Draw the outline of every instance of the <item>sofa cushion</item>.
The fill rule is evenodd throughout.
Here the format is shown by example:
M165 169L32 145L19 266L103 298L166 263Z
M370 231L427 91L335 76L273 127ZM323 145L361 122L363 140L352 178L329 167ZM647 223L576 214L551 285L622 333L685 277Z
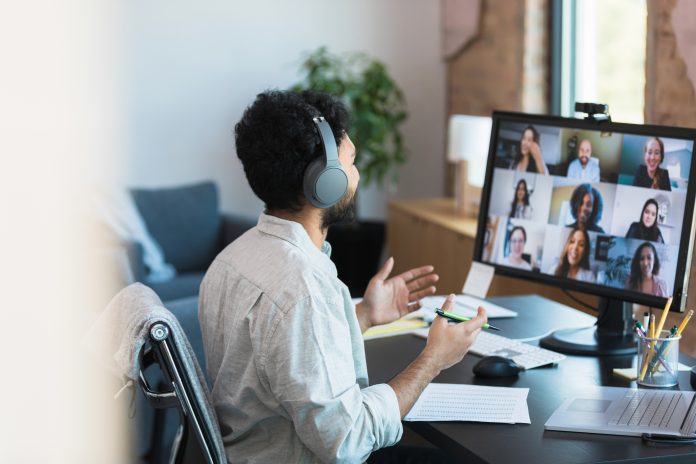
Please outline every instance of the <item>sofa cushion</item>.
M193 272L181 273L170 280L165 282L148 282L146 278L145 283L155 291L162 301L166 302L190 296L198 296L200 285L205 274L204 270L197 272Z
M159 244L163 251L167 262L171 263L179 273L206 269L218 251L221 223L217 187L212 181L192 185L173 188L147 189L137 189L131 190L135 203L150 233Z

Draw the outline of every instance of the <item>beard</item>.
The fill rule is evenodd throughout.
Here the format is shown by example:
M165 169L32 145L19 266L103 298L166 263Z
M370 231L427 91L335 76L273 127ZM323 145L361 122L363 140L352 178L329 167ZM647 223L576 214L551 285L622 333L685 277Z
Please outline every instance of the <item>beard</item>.
M354 222L355 218L356 203L355 192L347 192L338 203L322 211L322 223L321 228L324 230L333 225L342 225Z

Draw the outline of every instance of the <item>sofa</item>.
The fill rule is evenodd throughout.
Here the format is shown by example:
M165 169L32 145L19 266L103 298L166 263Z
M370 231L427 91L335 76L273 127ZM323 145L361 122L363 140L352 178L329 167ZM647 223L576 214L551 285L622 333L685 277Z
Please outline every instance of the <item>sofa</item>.
M214 258L224 247L257 223L257 218L232 214L221 214L219 210L219 196L217 186L211 180L181 187L149 189L140 188L130 190L134 203L150 234L162 250L166 262L172 265L177 274L170 279L161 281L150 279L143 258L143 246L135 241L126 243L127 253L133 280L141 282L152 288L164 302L197 295L199 287L206 270Z

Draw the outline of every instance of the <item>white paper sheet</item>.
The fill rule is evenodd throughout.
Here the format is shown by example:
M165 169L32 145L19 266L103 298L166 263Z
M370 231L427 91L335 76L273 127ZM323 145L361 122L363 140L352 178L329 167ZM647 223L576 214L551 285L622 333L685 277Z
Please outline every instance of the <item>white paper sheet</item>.
M472 385L431 383L426 388L404 419L408 421L457 421L499 423L531 423L527 404L528 388L516 388L477 386Z
M483 306L486 311L487 319L517 317L517 312L511 310L489 302L467 295L455 295L454 308L450 311L456 314L467 317L472 317L476 316L476 312L479 305ZM436 308L441 308L446 299L446 296L430 296L421 299L421 305L425 308L429 308L433 313ZM434 318L434 314L431 316Z
M489 288L495 273L495 269L493 266L474 261L471 266L464 285L462 289L462 293L474 296L480 298L486 298Z

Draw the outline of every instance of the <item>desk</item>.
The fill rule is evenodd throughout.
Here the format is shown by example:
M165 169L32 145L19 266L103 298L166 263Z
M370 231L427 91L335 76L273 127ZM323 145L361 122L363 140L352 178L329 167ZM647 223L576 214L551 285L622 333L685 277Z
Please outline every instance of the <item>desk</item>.
M408 427L458 460L468 463L520 463L524 464L605 462L610 461L635 462L657 462L696 463L696 445L654 447L643 444L640 438L563 432L544 431L544 423L567 395L591 385L635 387L635 383L612 376L613 367L631 367L635 357L611 357L599 358L570 356L556 366L538 368L522 372L518 378L492 379L479 379L473 376L471 368L480 358L474 355L467 355L462 362L443 372L436 378L435 382L530 388L528 402L531 425L517 424L448 423L404 422ZM490 298L492 302L518 311L518 318L496 319L496 325L503 329L502 335L512 338L522 338L540 335L556 328L581 327L593 324L595 319L574 309L535 295ZM371 383L386 382L406 367L425 346L425 341L412 335L366 341L366 353ZM689 372L680 372L679 381L681 390L691 390ZM694 360L684 357L680 360L690 365Z

